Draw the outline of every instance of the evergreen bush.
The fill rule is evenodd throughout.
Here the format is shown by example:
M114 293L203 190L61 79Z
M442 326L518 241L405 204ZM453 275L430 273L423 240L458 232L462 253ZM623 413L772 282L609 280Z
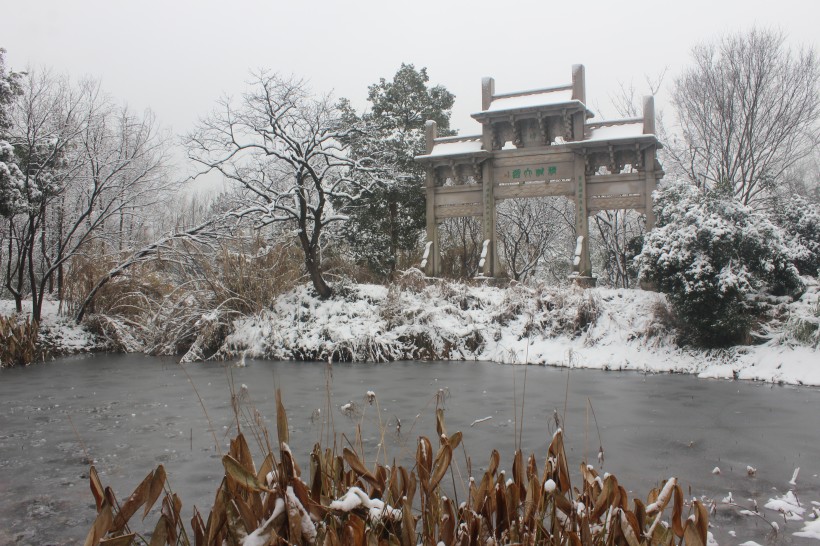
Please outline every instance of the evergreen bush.
M637 257L642 281L652 283L668 296L680 321L682 341L708 347L718 347L750 342L751 327L764 309L755 297L760 292L782 295L799 293L804 288L792 259L794 251L782 230L763 214L745 206L732 197L731 188L726 187L704 192L689 183L677 182L665 186L656 193L655 208L658 219L657 228L646 235L641 254Z
M820 272L820 205L810 202L799 195L795 195L777 204L773 219L785 232L791 244L794 264L802 275L818 276Z

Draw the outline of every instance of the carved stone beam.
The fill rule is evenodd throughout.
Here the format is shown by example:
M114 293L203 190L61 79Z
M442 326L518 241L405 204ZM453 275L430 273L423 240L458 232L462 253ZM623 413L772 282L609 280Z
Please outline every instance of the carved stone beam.
M584 159L584 165L585 175L588 177L595 175L595 167L594 167L592 154L588 154L586 148L582 148L582 156Z
M510 122L512 126L513 132L513 142L516 148L523 148L523 142L521 130L520 125L516 121L515 115L510 115Z
M609 155L609 164L608 169L609 167L610 174L618 174L621 169L618 169L615 157L614 146L610 144L608 147Z
M489 122L491 127L492 135L492 144L493 150L498 150L502 148L504 144L501 140L501 132L497 123Z
M564 129L564 137L567 142L573 140L572 120L569 112L567 109L563 109L562 114Z
M477 158L472 158L472 173L474 180L478 183L482 183L482 169L480 164Z
M538 121L541 138L544 146L549 146L550 144L548 129L548 118L543 116L543 112L538 112Z
M444 176L444 167L435 167L433 171L434 175L434 182L436 187L441 187L445 185L446 180L446 176Z

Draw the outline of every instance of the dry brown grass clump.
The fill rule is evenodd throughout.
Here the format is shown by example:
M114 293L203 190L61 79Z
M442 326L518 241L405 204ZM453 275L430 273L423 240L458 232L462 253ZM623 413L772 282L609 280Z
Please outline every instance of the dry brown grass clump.
M32 322L28 316L24 321L18 320L17 316L13 315L8 317L0 316L0 367L25 366L36 360L38 356L38 340L39 326L36 321Z
M193 544L200 546L243 545L324 545L410 546L442 544L446 546L481 546L503 544L609 546L671 545L704 546L707 541L708 511L697 499L686 505L675 477L650 492L646 501L630 497L613 475L600 476L592 466L581 464L581 485L572 486L561 429L553 435L540 471L534 454L525 459L520 449L514 455L511 476L499 470L500 454L493 449L485 474L468 482L462 503L447 497L450 482L455 490L454 453L461 443L462 433L447 434L443 409L437 409L437 448L426 436L419 437L413 466L366 464L360 454L346 447L340 453L316 444L304 475L288 447L288 422L280 395L277 391L278 448L275 455L266 432L253 431L256 440L268 445L261 466L256 466L244 435L239 432L222 461L225 473L207 519L194 509L190 537L182 521L180 500L169 488L162 465L149 474L125 503L119 505L110 488L104 488L92 466L90 482L99 514L84 544L128 546L140 538L127 525L141 507L143 519L163 493L161 514L150 539L150 545Z

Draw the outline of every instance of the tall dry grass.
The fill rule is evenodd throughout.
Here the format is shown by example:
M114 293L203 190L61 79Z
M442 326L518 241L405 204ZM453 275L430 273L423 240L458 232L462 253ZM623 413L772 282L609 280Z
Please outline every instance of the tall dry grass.
M21 321L15 314L7 317L0 315L0 367L26 366L43 356L38 344L39 324L35 321L31 321L29 316Z

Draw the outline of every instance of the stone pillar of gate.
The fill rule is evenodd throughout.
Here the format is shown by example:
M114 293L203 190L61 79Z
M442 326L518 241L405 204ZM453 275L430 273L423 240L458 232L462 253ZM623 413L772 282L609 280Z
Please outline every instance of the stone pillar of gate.
M656 221L655 214L653 208L653 201L652 194L655 190L657 186L656 169L656 147L652 146L644 151L643 163L645 168L645 209L646 223L645 230L647 232L654 228ZM655 134L656 129L655 124L654 98L650 95L643 98L643 115L644 121L643 130L643 134Z
M576 283L583 286L595 286L595 280L592 276L592 269L589 248L589 229L587 195L586 178L585 168L586 164L585 157L580 154L575 154L574 167L576 242L575 253L573 259L573 278Z
M486 247L482 244L481 259L483 263L481 274L487 277L493 277L498 274L498 261L496 244L497 240L496 231L496 219L493 172L491 161L487 160L482 166L482 227L483 241L487 242Z
M497 250L496 219L493 172L491 159L482 164L482 235L483 241L489 241L485 253L482 245L483 265L479 273L490 278L497 275L499 271ZM482 111L490 108L495 91L495 80L490 77L483 77L482 82ZM493 151L494 141L492 123L485 123L482 127L482 148L486 151Z
M583 65L578 64L572 66L572 99L584 103L586 102L585 85L585 70ZM572 127L573 141L580 141L585 139L584 132L586 117L586 113L584 109L574 113L572 117Z
M426 171L426 237L427 243L425 246L426 263L425 272L428 276L440 276L441 264L439 242L438 223L435 214L435 198L436 176L435 170L433 166L429 165ZM435 138L437 137L437 125L435 121L430 120L426 122L426 152L428 155L432 152Z

